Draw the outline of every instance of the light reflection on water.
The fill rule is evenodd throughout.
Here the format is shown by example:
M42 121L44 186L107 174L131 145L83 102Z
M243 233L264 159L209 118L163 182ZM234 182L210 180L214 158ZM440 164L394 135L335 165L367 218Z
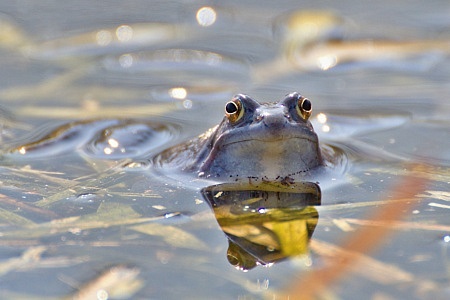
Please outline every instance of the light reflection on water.
M323 143L334 145L345 151L351 163L342 184L323 190L322 206L316 208L321 214L311 239L333 244L362 226L366 213L392 197L391 186L408 173L427 178L429 183L421 195L422 202L405 214L405 225L376 255L377 266L387 274L394 269L407 277L392 277L392 285L376 277L351 277L337 289L327 291L338 298L376 297L381 292L391 298L419 298L445 295L448 281L448 233L449 147L449 74L447 21L440 7L400 2L388 10L383 3L372 4L373 11L348 1L334 4L326 10L310 2L313 12L300 11L297 5L240 3L193 7L191 3L174 6L159 3L153 10L137 1L136 7L128 7L125 15L121 5L104 7L100 4L85 14L71 14L83 8L82 3L56 5L49 11L31 6L0 4L2 28L0 34L3 80L0 84L2 153L1 163L0 232L2 236L0 284L3 298L26 295L47 296L83 295L74 291L73 283L83 291L90 291L102 279L119 280L103 271L114 265L126 279L129 289L111 291L126 297L173 299L188 295L197 298L271 297L304 271L323 265L326 259L313 250L307 258L299 257L244 273L234 270L225 259L227 242L212 213L197 189L202 183L184 184L136 168L133 172L122 168L131 158L154 154L167 143L174 144L197 135L219 122L223 116L223 105L236 93L245 93L264 101L276 101L289 92L299 91L314 102L315 127ZM31 156L25 145L61 128L59 138L48 139L42 151ZM417 161L429 164L429 172L405 169L403 161ZM16 155L4 154L13 146L18 146ZM162 130L155 130L154 122L165 124ZM371 273L374 264L366 264L367 274Z

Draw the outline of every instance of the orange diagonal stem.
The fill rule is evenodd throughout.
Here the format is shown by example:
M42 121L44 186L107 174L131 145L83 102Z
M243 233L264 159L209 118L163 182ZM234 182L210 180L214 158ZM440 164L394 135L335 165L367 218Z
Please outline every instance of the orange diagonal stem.
M361 254L366 254L375 250L380 244L383 239L392 231L390 226L367 226L351 234L348 239L340 248L344 250L339 257L335 259L328 265L321 269L317 269L305 274L297 281L290 286L287 296L291 299L316 299L319 294L326 288L343 276L349 270L350 266L354 266ZM383 206L375 211L368 220L381 221L386 225L392 224L402 218L406 212L411 211L408 209L417 202L414 197L421 192L422 192L427 181L426 179L412 176L407 176L397 185L393 192L393 199L404 199L404 201L394 201ZM424 166L419 167L424 168Z

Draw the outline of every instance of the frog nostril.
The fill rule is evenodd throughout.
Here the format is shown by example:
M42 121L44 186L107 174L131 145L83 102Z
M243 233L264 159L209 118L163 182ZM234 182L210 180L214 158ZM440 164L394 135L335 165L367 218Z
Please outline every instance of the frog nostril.
M291 115L287 113L285 113L284 116L286 120L290 122L292 119Z
M264 116L260 115L258 115L256 116L254 121L257 122L259 122L263 120Z

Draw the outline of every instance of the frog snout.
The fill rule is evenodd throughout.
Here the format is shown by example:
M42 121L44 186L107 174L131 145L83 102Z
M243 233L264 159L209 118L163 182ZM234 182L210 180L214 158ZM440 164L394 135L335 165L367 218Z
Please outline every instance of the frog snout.
M265 126L271 129L279 129L284 128L288 121L286 117L282 114L267 114L262 116L262 121Z

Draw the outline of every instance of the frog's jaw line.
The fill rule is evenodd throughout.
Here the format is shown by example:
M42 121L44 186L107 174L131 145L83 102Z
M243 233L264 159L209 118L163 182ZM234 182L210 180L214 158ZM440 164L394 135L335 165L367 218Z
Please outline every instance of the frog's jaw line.
M242 141L238 143L230 143L223 146L215 145L209 156L204 161L198 172L203 172L206 176L215 177L263 178L276 180L288 177L302 177L311 169L322 164L318 143L305 138L288 139L282 143L257 140L253 140Z
M223 148L230 145L240 143L250 142L252 141L257 142L270 143L283 142L283 141L296 139L310 141L308 142L317 144L318 143L318 139L307 136L301 135L300 136L294 135L279 135L271 137L265 136L264 136L260 138L250 137L252 138L245 139L241 139L223 142L225 141L222 140L226 139L222 136L220 137L219 138L216 142L216 144L221 144L220 147Z

